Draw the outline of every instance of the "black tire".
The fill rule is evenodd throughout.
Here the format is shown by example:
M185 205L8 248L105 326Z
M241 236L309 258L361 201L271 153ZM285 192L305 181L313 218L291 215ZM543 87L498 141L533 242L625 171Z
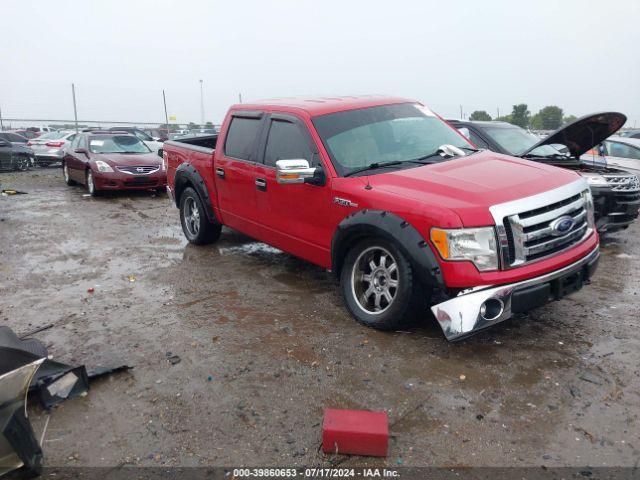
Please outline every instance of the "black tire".
M31 158L27 156L23 155L21 155L17 157L16 162L13 168L17 171L26 171L30 170L31 166Z
M187 187L182 193L180 199L180 218L184 234L189 242L198 245L202 245L212 243L218 240L220 236L222 228L221 224L210 222L205 211L202 201L196 191L192 187Z
M96 197L100 195L100 191L95 187L95 184L93 178L93 173L91 169L87 169L85 175L86 181L85 179L85 184L88 192L91 196L92 197Z
M357 321L367 326L381 330L394 330L415 319L420 304L418 282L414 278L411 264L399 248L392 242L379 238L371 238L360 242L349 250L342 268L340 279L342 293L347 307ZM389 302L383 293L386 284L387 292L393 299ZM375 269L371 267L371 259L376 265ZM372 274L368 275L364 269L369 269ZM384 253L386 260L381 260ZM391 286L393 281L397 287ZM364 280L366 275L370 280ZM380 266L385 262L385 267Z
M76 182L70 178L67 165L63 161L62 167L63 177L65 181L65 182L68 186L72 186L76 185Z

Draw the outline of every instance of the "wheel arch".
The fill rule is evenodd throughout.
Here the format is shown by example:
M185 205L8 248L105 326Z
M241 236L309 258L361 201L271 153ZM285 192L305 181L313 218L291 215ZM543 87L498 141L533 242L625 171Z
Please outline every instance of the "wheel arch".
M194 166L188 163L182 163L176 170L174 181L174 196L176 207L180 207L180 201L182 194L186 188L190 187L194 189L199 196L204 206L209 221L213 223L221 223L216 217L212 204L210 195L203 178Z
M338 226L333 238L331 247L332 269L339 278L348 251L360 241L366 238L378 237L392 242L397 245L409 261L416 275L425 286L437 288L446 288L439 264L428 244L417 230L408 222L399 216L388 211L376 210L362 210L346 217Z

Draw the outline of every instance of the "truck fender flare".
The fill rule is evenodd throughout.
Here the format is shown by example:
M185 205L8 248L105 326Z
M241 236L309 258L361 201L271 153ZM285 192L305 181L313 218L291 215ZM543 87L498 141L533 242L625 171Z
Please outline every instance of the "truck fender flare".
M174 194L176 206L180 207L180 198L183 190L189 186L195 189L202 201L209 221L213 223L220 223L216 217L212 204L210 195L203 178L194 166L188 163L182 163L176 170L174 181Z
M338 277L348 250L359 241L367 237L378 236L395 242L406 256L419 279L427 286L441 289L446 288L441 269L433 252L421 234L408 222L396 214L380 210L362 210L345 217L339 224L332 240L331 250L332 260L332 268Z

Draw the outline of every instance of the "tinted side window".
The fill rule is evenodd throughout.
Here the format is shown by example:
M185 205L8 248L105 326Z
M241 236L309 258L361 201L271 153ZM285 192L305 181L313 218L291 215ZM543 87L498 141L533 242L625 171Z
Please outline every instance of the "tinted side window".
M292 123L285 121L274 120L271 124L269 131L265 153L265 165L274 166L277 160L292 159L305 159L311 163L312 161L312 153L303 135L298 126Z
M253 147L261 125L261 120L256 118L250 118L234 117L228 129L225 144L225 155L234 158L246 160L252 160Z

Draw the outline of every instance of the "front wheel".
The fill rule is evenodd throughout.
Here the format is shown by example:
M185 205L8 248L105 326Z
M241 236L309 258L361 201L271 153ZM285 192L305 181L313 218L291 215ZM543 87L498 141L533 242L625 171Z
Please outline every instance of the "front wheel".
M15 169L19 171L26 171L30 169L31 165L31 159L30 157L21 155L17 158L15 166Z
M95 197L99 195L99 191L97 189L95 185L93 174L91 169L86 170L86 186L89 193L92 197Z
M213 223L209 221L203 204L197 192L193 188L189 187L185 189L180 198L180 217L183 231L188 241L194 244L201 245L211 243L217 241L221 233L222 226L218 223Z
M411 264L395 244L383 239L369 239L360 242L348 252L341 273L341 288L347 307L358 321L368 326L382 330L397 329L414 317L417 311L417 284L414 280Z

